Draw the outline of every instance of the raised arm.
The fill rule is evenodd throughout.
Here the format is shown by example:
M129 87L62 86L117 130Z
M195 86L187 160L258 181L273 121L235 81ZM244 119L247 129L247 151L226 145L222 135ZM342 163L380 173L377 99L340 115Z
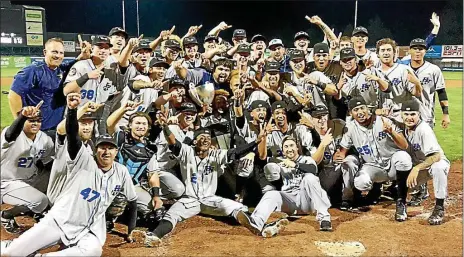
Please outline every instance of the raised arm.
M155 51L159 44L160 45L162 41L167 40L171 34L172 34L175 29L175 25L169 30L165 30L161 31L159 37L152 41L148 46Z
M305 16L305 18L313 24L318 25L321 29L329 41L336 41L337 39L337 37L331 29L324 23L320 17L316 15L317 16L308 17L310 16Z
M127 101L126 103L122 104L120 108L119 108L110 115L107 120L107 132L111 135L116 131L116 127L121 118L122 118L127 111L133 111L143 102L139 102Z
M142 39L143 35L143 34L138 38L130 38L126 46L122 51L119 57L118 62L120 66L124 68L129 66L130 62L129 61L130 57L132 54L133 49L140 44L140 40Z
M67 133L66 137L68 141L67 150L71 160L75 159L79 151L82 146L82 142L79 136L78 131L77 108L79 106L81 99L81 95L78 93L71 93L67 95L67 103L68 109L66 121L66 129Z
M97 79L104 74L103 70L105 66L104 67L104 63L101 64L101 65L94 70L91 71L83 75L76 80L70 82L66 84L63 90L64 95L68 95L69 93L73 93L80 92L81 87L90 79Z
M8 128L5 133L5 140L9 143L16 140L17 137L19 136L23 129L25 123L28 118L32 118L36 117L40 109L41 104L42 105L43 101L42 101L36 106L28 106L23 108L18 116Z
M88 101L90 102L87 102L82 106L78 109L77 114L77 120L79 120L85 113L90 112L94 113L95 112L101 107L105 105L92 102ZM65 119L61 121L58 125L56 130L58 135L66 135L66 117Z
M231 25L228 25L223 21L215 27L209 32L208 31L208 35L213 35L217 37L221 31L228 29L232 27Z

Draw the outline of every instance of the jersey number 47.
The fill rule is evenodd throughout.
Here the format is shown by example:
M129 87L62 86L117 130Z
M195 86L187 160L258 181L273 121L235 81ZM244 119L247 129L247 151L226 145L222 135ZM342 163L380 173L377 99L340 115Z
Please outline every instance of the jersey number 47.
M84 200L88 200L86 201L91 202L97 199L100 195L100 193L96 191L91 189L92 188L85 188L87 189L83 189L80 193L80 195L82 195ZM89 197L91 193L94 194L89 198ZM87 199L88 197L89 199Z

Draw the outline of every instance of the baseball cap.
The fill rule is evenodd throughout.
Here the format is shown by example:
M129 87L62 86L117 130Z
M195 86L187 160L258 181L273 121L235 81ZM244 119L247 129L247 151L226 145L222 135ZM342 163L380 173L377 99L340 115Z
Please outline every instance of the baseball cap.
M145 41L140 41L139 45L135 47L134 48L132 52L133 52L133 53L143 49L144 50L148 50L152 52L154 50L149 46L149 42Z
M171 39L169 39L165 41L164 47L174 49L181 50L181 47L179 42L175 40Z
M240 44L237 48L236 54L237 53L244 53L249 54L251 51L250 46L247 44Z
M269 43L269 44L268 48L271 49L278 46L284 46L284 45L281 39L272 39Z
M95 116L95 113L91 112L87 112L78 119L80 120L95 120L99 119Z
M163 67L167 69L171 66L166 62L164 58L154 57L150 60L149 65L149 67Z
M272 61L268 61L268 63L267 61L264 68L266 72L280 71L280 63Z
M240 37L246 37L246 31L243 29L235 29L233 33L233 38Z
M361 97L355 97L351 99L348 104L348 107L350 111L355 108L359 106L366 105L367 105L366 101Z
M322 105L317 105L315 106L309 110L309 114L313 117L320 117L329 114L329 112L326 106Z
M401 111L414 111L419 112L419 109L420 107L418 102L413 100L409 100L403 103L402 104Z
M300 59L304 59L305 57L304 52L301 50L297 49L293 49L289 54L290 60Z
M183 47L187 46L185 45L193 44L197 45L199 44L196 38L192 36L190 37L185 37L183 40Z
M117 149L117 144L115 139L111 136L108 134L104 134L99 136L96 141L96 147L99 147L97 146L104 143L109 144L110 144L116 147Z
M186 86L186 81L177 77L175 77L171 79L169 83L170 88L174 86L179 85L185 88Z
M305 38L309 40L310 40L310 38L308 34L309 33L307 33L304 31L299 31L301 32L297 32L294 37L294 41L295 41L301 38Z
M253 36L251 40L252 44L253 43L257 41L262 41L267 42L267 40L264 36L260 34L257 34Z
M256 100L251 103L250 108L252 110L259 108L264 108L269 109L269 105L266 101L260 100Z
M217 37L218 36L212 35L207 35L204 40L204 42L207 42L212 40L216 41L217 44L219 41Z
M272 111L273 112L278 109L285 109L287 108L287 104L283 101L277 101L273 103L271 107Z
M178 113L187 112L197 113L197 109L195 105L196 104L194 104L190 102L186 102L182 103L180 108L178 109Z
M111 36L119 33L123 34L126 40L127 40L129 36L128 35L128 34L123 28L119 27L113 27L110 31L108 35L109 35L110 38Z
M108 47L110 47L114 46L110 43L110 39L108 37L104 36L93 36L92 39L92 45L97 45L106 44L110 46Z
M365 27L359 26L355 28L354 29L352 33L352 37L353 36L357 34L366 34L364 35L368 36L368 31Z
M348 59L353 58L357 57L356 56L355 51L353 48L345 48L341 50L340 51L340 60Z
M318 43L314 45L313 50L313 54L324 53L329 53L329 46L325 43Z
M194 133L194 139L196 139L199 135L206 134L211 136L212 133L211 132L209 129L201 128L202 129L197 129Z
M410 48L415 47L421 47L426 48L426 44L425 40L424 40L420 38L415 38L417 39L413 39L410 43Z

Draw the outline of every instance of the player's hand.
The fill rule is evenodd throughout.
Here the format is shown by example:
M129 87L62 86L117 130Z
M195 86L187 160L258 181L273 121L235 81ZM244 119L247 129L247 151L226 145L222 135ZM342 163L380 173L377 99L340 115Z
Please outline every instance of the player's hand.
M408 81L416 85L420 85L421 83L417 76L416 76L412 70L408 69L406 69L408 73L407 76Z
M391 115L392 111L392 107L388 108L376 109L375 114L381 116L385 117L389 117Z
M124 109L124 111L132 111L136 110L137 107L142 104L142 101L136 102L132 101L128 101L122 106Z
M222 45L217 45L215 48L216 54L221 54L226 52L227 51L227 47L226 46L221 44Z
M314 126L313 122L312 122L310 117L312 117L307 113L302 112L304 111L300 111L298 112L301 118L300 117L299 123L309 128L314 128Z
M97 103L89 101L87 102L86 102L82 108L83 108L85 112L91 112L93 113L97 111L100 107L104 106L104 104L102 103Z
M169 109L164 107L164 105L161 105L160 109L161 110L156 113L156 119L155 124L157 124L161 126L163 126L167 125L167 122L169 114Z
M166 121L168 125L180 124L179 123L179 117L181 114L180 112L179 114L169 117L168 117Z
M134 231L131 232L131 233L125 236L125 238L124 238L127 243L133 243L135 242L135 238L133 236Z
M171 64L171 65L175 70L179 70L183 68L184 59L179 59L181 60L173 61Z
M163 205L163 203L161 199L159 198L161 197L156 196L154 198L153 196L152 202L154 210L156 210L162 207Z
M415 167L413 167L413 168L409 174L407 180L407 184L406 184L408 188L413 188L417 186L417 178L420 170Z
M258 144L267 137L267 135L269 132L268 128L267 128L269 123L261 123L260 126L260 130L258 136L256 140L256 144L257 142Z
M364 64L365 68L365 69L369 69L374 66L374 62L370 56L368 59L364 59L362 60Z
M139 45L140 44L140 40L143 38L143 34L141 35L139 35L141 36L137 38L133 38L129 39L128 44L127 42L128 46L130 46L132 48L133 48Z
M78 34L78 40L80 48L80 52L81 51L78 57L77 58L78 60L82 60L89 59L91 56L91 49L92 47L90 43L86 41L83 41L80 34Z
M305 20L306 19L313 24L317 25L321 25L323 23L320 17L316 15L315 16L309 17L310 16L305 16Z
M338 90L341 90L344 86L348 84L348 78L345 72L342 72L342 73L336 86Z
M304 79L303 77L303 82L307 84L317 85L316 84L318 83L318 79L316 78L312 75L305 74Z
M87 73L90 80L91 79L96 79L100 78L100 76L104 75L104 70L103 72L104 67L103 63L102 65L94 70L91 71Z
M218 29L222 31L228 29L232 27L232 25L228 25L226 22L222 21L217 27Z
M274 131L278 130L275 124L274 123L274 118L272 115L269 121L270 122L265 123L264 125L264 129L265 129L267 134L273 133L271 132Z
M198 32L202 27L202 25L198 25L200 26L191 26L188 31L186 35L186 37L190 37L193 36L198 33Z
M284 92L286 94L290 96L294 96L298 94L296 87L295 87L288 83L285 83Z
M450 119L449 114L444 114L442 118L442 123L441 121L442 128L446 129L446 127L447 129L450 123Z
M334 154L333 156L333 160L334 162L339 164L343 163L344 158L345 158L340 151L341 150L337 150Z
M167 40L168 39L171 34L172 36L172 34L175 29L175 25L169 30L164 30L160 32L159 38L164 41L165 40Z
M67 96L67 105L68 109L76 109L78 107L81 102L81 94L79 93L69 93Z
M333 137L331 131L333 129L329 128L326 133L322 139L320 144L323 146L324 146L324 148L331 144L333 141Z
M296 163L293 161L289 159L283 159L282 162L278 163L282 166L286 168L294 168L296 167Z
M38 114L43 103L43 100L42 100L35 106L27 106L22 109L21 113L24 117L31 118L36 117ZM79 96L80 98L80 95Z
M387 118L383 117L381 117L383 125L383 131L388 133L391 134L393 129L391 121Z
M440 24L439 17L434 11L430 20L430 21L434 26L435 27L440 27Z
M376 81L376 82L380 80L380 78L372 74L367 73L366 70L362 73L365 75L366 79L366 81Z

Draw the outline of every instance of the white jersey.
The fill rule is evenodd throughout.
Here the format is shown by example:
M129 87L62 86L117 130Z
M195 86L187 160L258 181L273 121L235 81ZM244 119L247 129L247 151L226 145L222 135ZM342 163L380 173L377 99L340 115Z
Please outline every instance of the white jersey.
M416 127L414 131L411 131L406 128L404 134L409 143L409 152L415 164L423 162L427 156L435 153L439 153L442 160L447 160L447 159L441 147L438 142L434 132L432 128L425 122L419 120L419 123Z
M313 106L322 106L322 105L327 107L327 104L325 96L323 90L316 86L309 84L303 84L300 86L298 86L299 91L302 92L309 92L313 95L312 96L311 102ZM323 72L318 71L314 71L309 74L309 76L315 79L320 82L326 83L327 84L331 84L333 83L330 78L326 76Z
M366 49L366 54L365 54L362 56L356 55L356 59L358 63L361 60L365 61L369 60L369 59L373 61L374 68L380 66L380 60L377 55L377 54L373 52L368 49Z
M392 84L391 92L389 95L389 99L384 104L383 108L390 108L394 111L398 111L401 110L401 104L406 101L412 99L412 93L414 89L414 85L408 79L408 71L409 67L405 65L396 63L386 71L382 71Z
M243 138L246 142L246 143L250 143L257 140L257 138L259 134L259 128L258 128L253 124L248 119L245 115L244 118L245 120L243 128L240 129L236 124L236 119L234 122L236 129L238 135Z
M434 114L435 96L435 92L440 89L445 89L445 82L443 74L439 67L426 61L421 67L414 71L415 74L418 78L422 85L423 89L420 101L421 105L420 106L421 119L426 122L430 124L434 124Z
M269 99L270 99L269 95L264 92L265 91L259 90L255 90L245 99L244 108L248 109L254 101L259 100L266 101L269 105L270 103Z
M125 87L122 92L122 96L121 105L124 105L127 101L142 102L134 111L126 111L121 119L118 123L117 127L123 126L127 126L129 118L133 113L138 112L145 112L152 104L158 97L158 90L151 88L147 88L138 90L138 92L133 91L130 87ZM132 79L134 81L140 80L146 82L151 82L149 77L144 75L139 75Z
M177 159L169 149L167 141L163 132L162 132L155 141L157 148L157 160L160 170L165 171L173 168L178 163ZM169 125L169 128L172 133L179 142L184 142L186 137L193 139L193 131L189 130L190 131L185 132L177 125Z
M310 129L303 125L297 125L290 123L288 127L287 133L283 134L280 130L278 131L273 131L267 135L267 146L271 151L273 157L283 157L282 148L282 141L285 136L289 135L294 137L298 142L301 147L310 152L312 145L313 141L312 136Z
M372 125L368 127L362 126L355 120L346 123L347 131L343 136L339 145L348 150L351 146L355 146L360 156L366 164L367 163L384 168L389 168L391 156L396 152L401 150L394 142L392 136L383 130L383 122L381 116L373 116L374 120ZM402 132L400 128L392 124L392 128L399 133Z
M58 134L55 143L55 152L54 161L51 170L47 190L47 196L51 205L53 205L56 199L62 192L67 186L66 182L69 182L68 177L67 156L68 155L67 148L67 139L65 139L63 144L60 144L58 137ZM89 154L93 154L92 148L88 143L85 147Z
M298 190L300 189L300 185L305 175L305 173L301 171L294 168L284 168L285 172L281 175L283 183L281 190L284 191L289 191ZM317 167L316 163L311 157L307 156L300 155L296 160L295 163L312 164L316 166Z
M8 127L3 129L1 136L1 171L0 175L1 181L21 180L26 181L31 179L38 173L38 168L36 165L39 160L46 164L51 161L54 154L54 145L52 139L43 132L41 131L38 132L34 141L28 138L23 130L18 136L15 141L9 142L6 141L5 136Z
M61 239L65 245L75 244L90 231L98 238L101 245L104 245L106 238L106 225L105 214L106 210L110 205L117 194L122 193L125 195L128 201L135 201L137 197L130 175L126 167L114 161L112 168L108 172L103 172L98 166L92 154L90 154L84 145L82 145L75 159L71 160L67 154L67 166L68 164L67 186L63 192L58 196L53 207L51 209L48 214L52 216L56 223L60 227Z
M346 76L347 78L347 83L345 83L340 91L341 96L346 98L360 96L364 99L369 106L373 106L377 107L378 103L378 98L379 86L377 82L373 81L368 81L365 74L361 72L357 72L353 77ZM365 71L378 77L383 78L384 76L379 70L375 69L372 69Z
M98 79L89 79L81 88L81 101L80 106L83 106L86 102L90 101L100 103L105 103L111 95L115 94L117 90L115 85L118 77L115 73L116 71L112 69L104 69L105 74ZM91 59L77 61L72 67L67 77L66 76L65 84L76 80L85 74L92 71L96 69L96 67L93 63Z

